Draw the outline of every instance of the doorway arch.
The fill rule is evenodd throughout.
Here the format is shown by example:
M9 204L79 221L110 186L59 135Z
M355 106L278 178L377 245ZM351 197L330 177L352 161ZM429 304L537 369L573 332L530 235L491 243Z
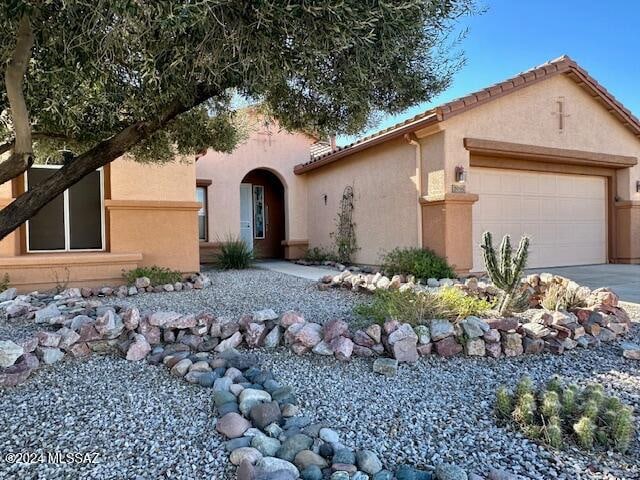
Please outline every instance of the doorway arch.
M243 178L240 185L240 238L252 248L256 258L284 258L284 247L281 243L285 240L286 232L285 203L285 186L277 175L267 169L260 168L249 171Z

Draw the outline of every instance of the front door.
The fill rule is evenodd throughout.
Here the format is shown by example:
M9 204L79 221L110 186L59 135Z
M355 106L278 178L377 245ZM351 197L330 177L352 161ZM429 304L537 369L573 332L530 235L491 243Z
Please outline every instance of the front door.
M245 242L251 251L253 251L253 240L254 236L253 231L253 208L252 185L247 183L240 183L240 239Z

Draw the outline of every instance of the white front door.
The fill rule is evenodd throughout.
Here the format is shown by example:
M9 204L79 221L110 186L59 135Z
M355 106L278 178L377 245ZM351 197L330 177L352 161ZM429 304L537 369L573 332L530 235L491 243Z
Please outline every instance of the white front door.
M240 238L244 241L251 251L253 250L253 208L252 185L247 183L240 183Z
M499 244L503 235L510 234L515 248L522 234L530 235L531 243L528 266L532 268L607 263L606 185L603 177L508 170L476 167L471 169L469 179L470 191L479 195L479 199L473 206L474 272L485 269L480 246L482 233L490 230L493 234L495 243Z

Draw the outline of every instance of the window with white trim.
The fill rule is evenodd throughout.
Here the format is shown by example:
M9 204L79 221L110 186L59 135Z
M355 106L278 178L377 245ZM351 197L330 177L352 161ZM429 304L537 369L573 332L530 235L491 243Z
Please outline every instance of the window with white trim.
M200 187L196 187L196 201L200 203L201 207L198 212L199 241L207 241L208 237L207 232L208 228L207 223L208 211L207 188L203 186L198 186Z
M104 250L104 219L103 170L99 169L89 174L46 205L34 216L27 223L27 252L76 251L97 251ZM26 189L32 189L54 174L61 166L36 166L29 169L26 176Z
M264 200L264 186L258 185L253 185L253 195L254 229L254 239L265 239L266 220L266 216Z

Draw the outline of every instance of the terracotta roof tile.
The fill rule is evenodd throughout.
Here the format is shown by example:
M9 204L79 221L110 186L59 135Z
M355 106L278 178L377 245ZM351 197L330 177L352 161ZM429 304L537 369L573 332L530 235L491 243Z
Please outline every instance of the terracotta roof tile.
M610 93L573 60L565 55L541 65L533 68L504 81L487 87L477 92L455 99L380 131L362 138L350 144L337 148L333 151L314 156L308 162L297 165L294 169L295 174L302 174L333 162L374 145L415 131L427 125L441 121L447 118L509 93L514 90L532 84L556 74L565 74L591 92L593 96L604 103L612 114L616 117L640 139L640 121Z

